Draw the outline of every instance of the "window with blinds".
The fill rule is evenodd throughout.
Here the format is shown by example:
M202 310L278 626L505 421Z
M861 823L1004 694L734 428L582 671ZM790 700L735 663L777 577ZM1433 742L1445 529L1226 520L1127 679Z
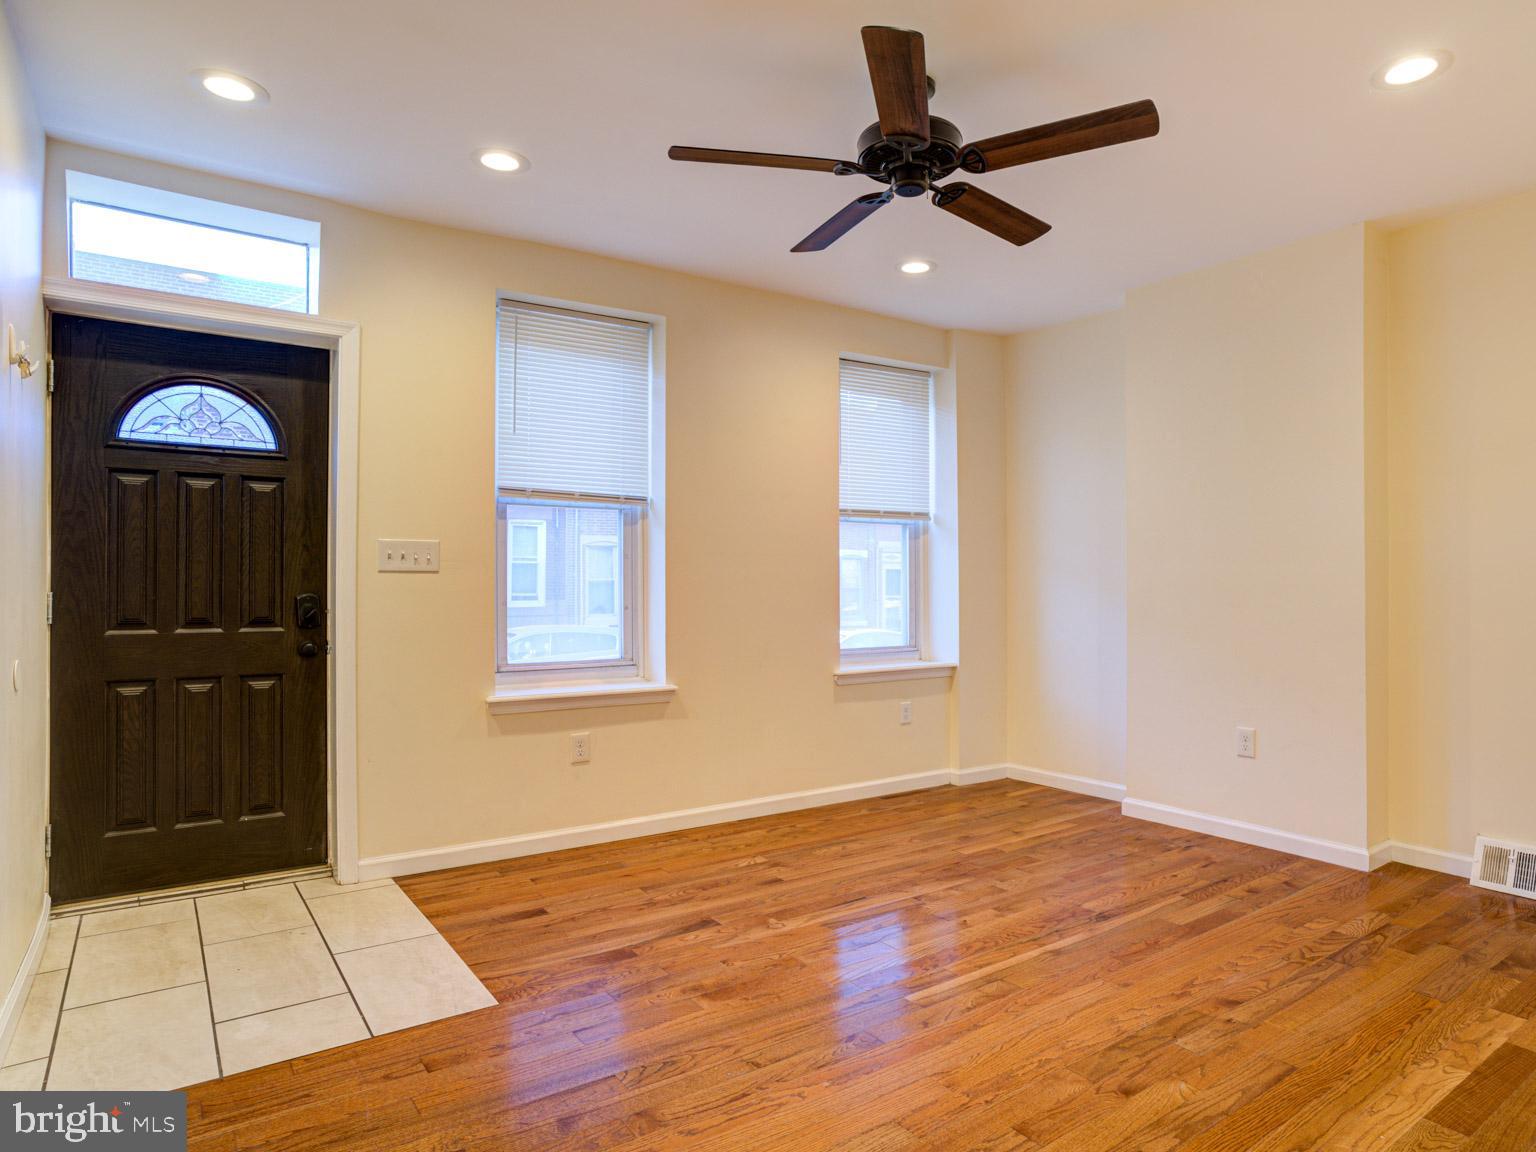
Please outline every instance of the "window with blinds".
M649 439L651 376L651 325L639 321L505 300L499 304L497 331L497 428L496 483L502 493L568 496L644 502L649 496Z
M640 577L651 471L652 329L648 322L503 299L497 313L495 481L498 494L498 672L520 676L550 674L558 678L637 675L640 668L643 582Z
M839 501L841 512L839 547L840 647L844 660L921 659L926 567L926 525L931 511L932 435L932 381L930 373L844 359L840 363Z
M931 466L932 382L930 373L843 359L840 364L840 506L845 515L871 514L927 518L931 503Z

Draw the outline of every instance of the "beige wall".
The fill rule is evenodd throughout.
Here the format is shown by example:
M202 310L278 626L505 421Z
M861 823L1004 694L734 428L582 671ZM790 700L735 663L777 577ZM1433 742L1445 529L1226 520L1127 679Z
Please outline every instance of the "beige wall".
M1126 412L1128 689L1127 789L1132 798L1363 848L1367 837L1365 384L1364 229L1356 226L1137 290L1128 297ZM1234 757L1234 729L1241 724L1258 729L1258 759Z
M1381 228L1369 224L1364 231L1364 431L1365 593L1367 845L1376 847L1391 839L1390 816L1389 710L1390 704L1389 646L1389 519L1390 308L1391 290L1387 240Z
M45 888L43 841L46 790L45 749L46 676L44 620L44 372L23 381L15 367L0 365L0 552L6 560L0 567L0 998L4 998L35 931ZM0 9L0 342L9 323L40 364L46 348L38 286L41 234L42 138L4 12Z
M1008 338L1006 359L1008 456L1006 478L1009 519L1007 581L1008 698L1007 705L1008 760L1024 766L1119 784L1124 782L1126 681L1125 574L1125 356L1122 313L1116 312Z
M1118 779L1098 765L1124 735L1104 701L1128 690L1130 796L1361 847L1395 843L1465 858L1479 832L1536 843L1536 776L1522 730L1536 692L1536 617L1528 594L1536 564L1536 455L1529 450L1536 408L1536 190L1386 231L1376 225L1342 231L1133 292L1125 311L1008 338L1009 759L1051 771ZM1128 561L1099 530L1120 512L1109 499L1129 472L1129 661L1122 672L1092 654L1115 646L1112 589ZM1232 728L1257 726L1260 757L1251 763L1232 756Z
M1536 842L1536 757L1526 736L1536 699L1536 457L1536 191L1458 210L1391 234L1390 693L1391 828L1394 839L1444 852L1469 854L1477 832Z
M322 313L362 323L359 640L360 842L365 858L950 767L951 689L941 680L833 688L831 673L837 658L837 359L846 352L946 367L951 347L943 330L570 251L405 221L317 199L55 142L50 145L46 267L53 276L65 272L62 175L67 167L322 221ZM494 500L491 477L494 302L498 290L654 313L667 317L667 676L681 688L671 704L494 717L483 702L492 680ZM442 572L427 578L375 573L374 540L384 536L441 538ZM1000 392L982 349L973 386L967 350L956 384L961 427L999 426ZM592 763L569 765L566 733L593 732ZM914 723L898 725L899 699L914 701ZM967 490L997 484L968 467Z
M1004 339L970 332L951 333L949 365L958 386L955 428L957 530L951 534L957 547L955 583L959 665L952 700L950 765L957 768L992 766L1006 762L1007 636L998 619L1003 614L1007 531L1006 492L1002 484L1007 447L1004 419ZM941 533L946 526L940 521L934 528Z

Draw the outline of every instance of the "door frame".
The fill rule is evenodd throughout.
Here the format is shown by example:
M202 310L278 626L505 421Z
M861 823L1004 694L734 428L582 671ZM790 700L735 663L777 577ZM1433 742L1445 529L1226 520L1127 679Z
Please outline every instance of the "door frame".
M330 470L328 480L327 570L331 650L327 677L329 860L338 882L348 884L358 880L357 713L358 440L360 376L360 325L354 322L67 278L49 277L43 281L43 300L50 317L53 312L224 336L262 340L324 349L332 352L329 404ZM45 468L52 477L51 404L45 438ZM50 487L46 523L53 524ZM48 558L48 581L52 588L52 554ZM48 637L50 666L52 636Z

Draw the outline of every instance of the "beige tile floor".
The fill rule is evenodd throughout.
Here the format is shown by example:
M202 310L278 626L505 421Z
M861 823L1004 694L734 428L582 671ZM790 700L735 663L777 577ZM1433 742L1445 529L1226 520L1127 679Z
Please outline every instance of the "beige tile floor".
M12 1041L0 1064L0 1089L172 1089L492 1005L495 1000L434 927L392 880L342 887L327 879L309 879L57 918L51 925L44 954Z

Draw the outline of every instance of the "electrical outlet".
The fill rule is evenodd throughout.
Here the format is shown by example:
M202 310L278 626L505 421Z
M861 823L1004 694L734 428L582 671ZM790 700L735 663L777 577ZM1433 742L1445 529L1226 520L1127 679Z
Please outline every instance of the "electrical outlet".
M378 551L378 570L382 572L438 572L440 563L439 540L415 540L381 539L377 541Z
M912 702L909 700L902 700L899 705L899 724L906 725L911 724L913 715L912 708Z
M570 734L570 763L575 764L583 764L590 762L591 750L591 734L587 732L578 732Z
M1256 729L1248 727L1237 727L1236 732L1236 756L1244 758L1256 758Z

